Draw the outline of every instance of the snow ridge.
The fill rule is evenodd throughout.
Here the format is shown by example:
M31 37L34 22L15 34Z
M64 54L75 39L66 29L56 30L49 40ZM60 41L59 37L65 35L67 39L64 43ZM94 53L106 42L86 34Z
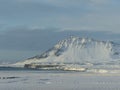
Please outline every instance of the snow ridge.
M100 41L89 38L83 38L72 36L70 37L60 41L52 48L40 55L38 55L34 57L28 59L22 62L15 63L17 64L15 65L19 65L32 64L34 63L39 64L75 64L92 63L90 64L97 63L107 63L113 61L120 60L120 45L117 44L117 45L112 42L108 41Z

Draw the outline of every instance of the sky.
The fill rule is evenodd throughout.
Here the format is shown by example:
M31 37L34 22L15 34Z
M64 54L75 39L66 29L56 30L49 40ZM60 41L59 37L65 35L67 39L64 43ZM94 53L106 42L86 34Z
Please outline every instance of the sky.
M15 62L31 57L35 55L40 54L50 48L60 40L61 40L72 35L83 37L87 37L94 38L102 40L107 40L120 41L120 0L0 0L0 63Z

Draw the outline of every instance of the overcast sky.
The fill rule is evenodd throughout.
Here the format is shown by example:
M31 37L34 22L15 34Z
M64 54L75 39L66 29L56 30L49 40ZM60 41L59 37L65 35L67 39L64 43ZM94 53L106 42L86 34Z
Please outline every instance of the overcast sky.
M54 45L56 43L64 38L71 36L69 35L74 35L82 37L89 37L93 38L109 40L120 41L120 0L0 0L0 62L11 62L15 61L22 60L40 53L48 49Z

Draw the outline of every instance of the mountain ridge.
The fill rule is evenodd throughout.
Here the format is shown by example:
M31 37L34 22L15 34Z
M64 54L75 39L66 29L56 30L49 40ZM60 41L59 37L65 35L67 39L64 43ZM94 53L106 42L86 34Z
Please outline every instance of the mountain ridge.
M72 36L70 37L60 41L50 49L40 55L39 55L29 58L26 60L22 62L18 62L17 64L24 64L41 63L69 63L80 62L78 63L87 62L102 62L111 61L113 59L120 59L120 45L110 41L101 41L90 38L82 38L74 36Z

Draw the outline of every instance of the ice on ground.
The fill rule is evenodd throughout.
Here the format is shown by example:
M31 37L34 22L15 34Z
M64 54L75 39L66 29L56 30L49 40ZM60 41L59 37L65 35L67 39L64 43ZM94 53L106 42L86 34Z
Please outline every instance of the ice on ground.
M14 71L0 71L0 77L19 77L21 78L7 79L0 79L0 90L120 90L120 75L118 74L97 74L83 73L85 74L78 72L66 72L48 71L20 71L22 72Z

